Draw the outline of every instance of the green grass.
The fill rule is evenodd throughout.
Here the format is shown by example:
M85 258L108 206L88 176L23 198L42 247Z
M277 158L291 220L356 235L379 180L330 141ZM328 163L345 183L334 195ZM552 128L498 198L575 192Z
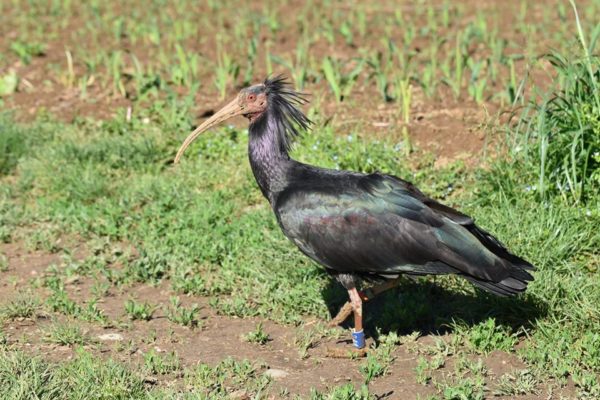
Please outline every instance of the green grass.
M112 361L102 362L91 354L81 350L77 352L77 357L72 361L59 365L49 364L36 357L30 357L20 352L1 350L0 355L0 395L4 398L23 400L32 398L49 399L59 399L68 393L75 398L94 398L101 399L124 398L139 399L148 398L141 378L126 369L121 365Z
M0 120L0 130L2 133L0 136L0 152L2 156L0 159L0 176L12 173L17 164L19 158L26 152L29 141L27 137L19 127L14 125L10 119L4 116Z
M148 373L153 374L157 374L162 375L175 372L181 369L180 362L178 357L175 353L161 354L154 350L151 350L144 355L144 367Z
M198 327L200 324L198 320L197 316L199 312L200 308L197 304L194 304L189 307L182 306L179 297L171 297L170 301L171 305L166 311L167 317L170 321L184 326L193 327Z
M3 305L0 309L0 316L7 319L28 318L35 318L40 310L40 302L37 296L31 292L19 292L15 298L9 302Z
M157 307L150 304L146 302L139 302L133 299L130 299L125 302L125 311L128 317L133 320L142 320L147 321L151 320L154 313Z
M516 371L502 375L499 379L497 387L494 392L494 394L506 396L511 396L533 394L538 394L537 388L537 381L530 371L525 369Z
M85 332L82 331L75 321L67 321L69 322L62 323L56 322L52 324L46 332L46 340L50 343L55 343L61 345L82 345L86 344L90 341Z
M255 330L247 333L244 337L245 340L251 343L255 343L260 345L264 345L268 343L271 339L268 333L264 331L262 323L258 323Z
M134 2L118 12L109 3L93 5L69 2L47 4L35 1L22 8L9 6L18 2L11 0L5 8L7 30L18 33L15 38L7 38L0 55L0 68L16 64L43 64L45 86L75 89L81 100L93 102L100 89L116 97L139 100L156 99L159 93L217 90L221 99L233 88L282 70L292 76L299 87L318 81L335 101L347 100L351 93L367 91L385 101L394 101L390 91L399 80L410 79L429 98L439 100L449 97L479 102L490 99L506 104L512 101L510 91L516 89L512 84L504 94L499 88L504 76L510 74L516 63L520 75L545 51L548 38L563 52L570 50L574 36L572 11L561 2L559 10L545 9L539 5L511 4L507 10L512 15L520 14L518 23L507 25L500 15L468 14L469 8L459 3L429 4L388 12L393 3L379 1L368 7L341 8L325 6L317 10L307 5L290 3L266 4L258 11L249 4L239 4L229 1L218 7L185 1L165 7L161 2L152 1L141 8ZM593 0L580 2L579 16L584 29L594 23L600 4ZM233 12L239 13L235 24L221 23ZM60 57L45 63L48 51L59 52ZM205 39L207 32L214 36L210 43ZM32 87L27 84L18 90L30 91ZM540 35L552 27L552 35ZM353 68L369 64L371 68ZM522 43L522 37L533 38ZM283 18L289 14L296 18Z

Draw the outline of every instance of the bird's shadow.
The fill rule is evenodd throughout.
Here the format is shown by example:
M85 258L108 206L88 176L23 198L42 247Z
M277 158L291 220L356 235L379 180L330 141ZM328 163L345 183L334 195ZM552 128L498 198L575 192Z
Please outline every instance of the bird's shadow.
M381 294L363 305L363 314L365 330L368 335L375 338L380 334L395 332L402 335L417 331L423 335L434 334L439 335L452 332L457 323L472 326L493 317L497 324L509 327L515 332L522 328L529 328L536 319L544 316L547 312L546 305L530 295L523 295L515 297L498 297L477 289L475 291L468 288L470 284L466 282L451 282L453 289L448 289L443 285L437 284L444 279L462 279L457 277L438 277L434 279L405 280L397 287ZM322 295L331 315L335 316L341 307L348 299L347 291L338 283L332 279L322 291ZM347 327L353 326L353 319L351 315L342 326Z

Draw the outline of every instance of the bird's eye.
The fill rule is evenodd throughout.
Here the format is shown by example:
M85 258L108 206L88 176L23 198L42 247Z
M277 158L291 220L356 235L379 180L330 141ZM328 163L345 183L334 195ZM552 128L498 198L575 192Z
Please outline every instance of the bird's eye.
M249 94L247 98L250 101L254 101L256 98L257 97L253 94Z

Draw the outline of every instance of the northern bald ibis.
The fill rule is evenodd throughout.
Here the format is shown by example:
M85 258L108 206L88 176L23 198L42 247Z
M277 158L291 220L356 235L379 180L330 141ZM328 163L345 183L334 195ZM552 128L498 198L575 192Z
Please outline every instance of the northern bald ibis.
M410 183L397 177L380 173L367 174L358 172L327 169L301 163L290 158L289 153L293 140L300 132L308 129L311 121L297 108L307 101L280 76L242 90L235 99L194 130L184 141L177 153L175 163L179 162L185 150L201 133L234 116L242 115L249 120L249 140L248 151L251 168L261 191L269 202L284 234L306 255L323 266L328 273L339 281L348 292L350 300L333 320L339 323L353 312L354 318L353 343L358 350L365 346L362 319L362 303L373 295L396 285L400 275L458 274L482 289L500 296L511 296L523 292L533 278L529 272L535 268L523 259L510 253L500 241L476 225L471 217L431 199ZM364 280L380 284L365 292L358 291L357 286Z

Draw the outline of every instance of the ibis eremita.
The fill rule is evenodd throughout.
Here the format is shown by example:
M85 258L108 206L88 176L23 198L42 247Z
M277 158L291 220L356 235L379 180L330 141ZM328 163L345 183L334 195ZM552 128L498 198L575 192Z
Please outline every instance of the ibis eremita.
M396 285L401 275L419 276L424 275L454 274L462 276L478 287L499 296L511 296L523 292L533 277L528 271L535 270L531 264L508 251L498 239L476 225L471 217L428 197L410 183L397 177L381 173L365 173L328 169L305 164L290 158L289 153L294 138L309 127L310 121L298 108L307 102L302 94L294 91L283 77L276 77L242 90L236 98L195 129L184 141L174 159L177 164L186 149L201 133L234 116L242 115L249 120L249 161L258 186L269 203L284 234L306 255L318 263L348 291L349 300L334 320L339 323L354 313L353 343L358 350L365 346L361 305L373 295ZM375 282L375 286L364 292L356 290L361 281Z

